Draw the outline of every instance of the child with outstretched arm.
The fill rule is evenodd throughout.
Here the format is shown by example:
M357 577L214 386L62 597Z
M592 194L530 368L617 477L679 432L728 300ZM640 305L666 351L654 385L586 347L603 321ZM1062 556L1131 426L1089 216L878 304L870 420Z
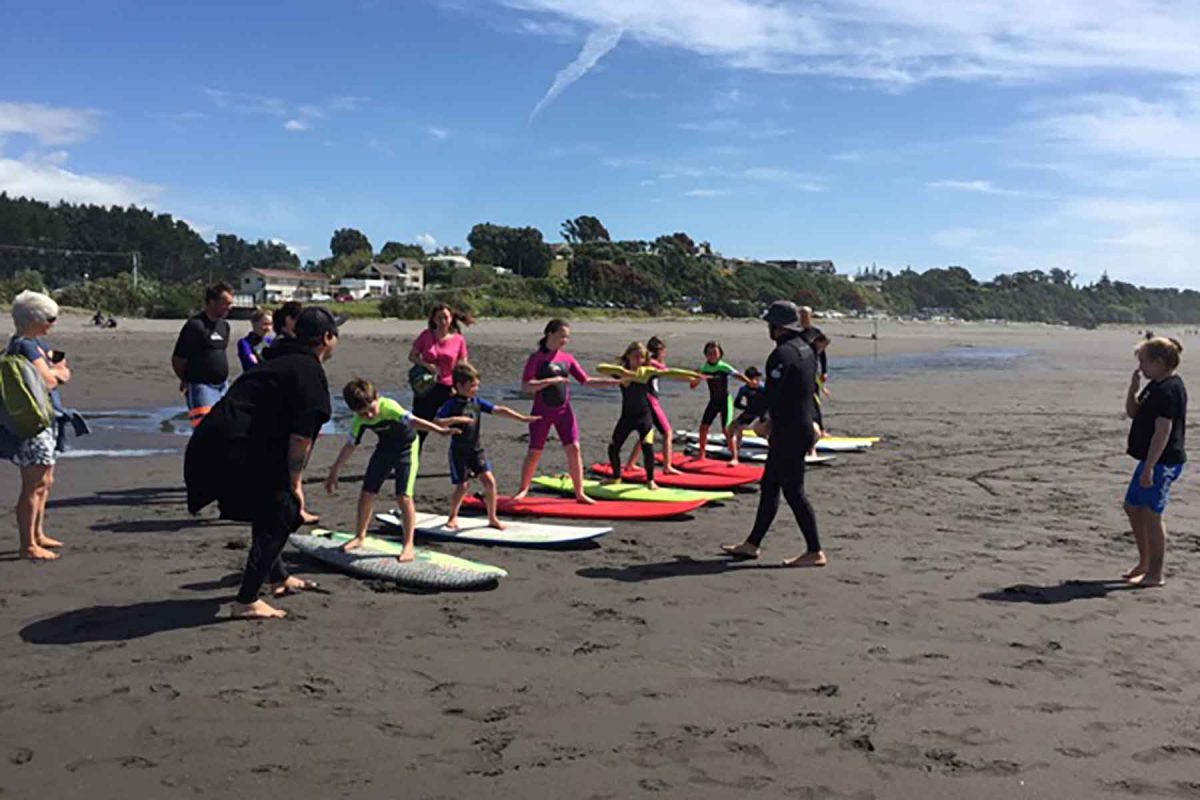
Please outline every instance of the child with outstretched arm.
M402 553L397 557L400 562L412 561L415 556L413 543L415 523L413 492L419 464L419 442L415 431L426 431L448 436L457 433L450 428L418 418L389 398L379 396L374 386L366 379L356 378L343 387L343 398L353 414L349 438L337 457L325 482L325 490L332 495L336 492L339 472L353 454L368 428L378 436L378 442L369 462L358 501L355 537L343 545L343 550L349 551L362 546L373 514L376 498L388 477L394 477L397 504L402 516L404 533Z
M454 395L437 411L436 423L455 429L457 434L451 441L449 451L450 479L454 485L446 527L455 530L458 525L458 514L472 478L478 477L483 483L489 526L503 531L506 527L497 517L497 487L493 472L481 443L481 414L494 414L525 423L536 422L540 417L522 414L507 407L493 404L477 396L479 385L479 372L467 362L461 362L453 368L452 378Z
M731 452L731 465L738 465L738 452L734 449L729 427L733 420L733 404L729 392L729 380L731 376L744 384L748 382L746 376L724 361L724 352L720 342L713 340L704 344L705 362L699 367L699 371L707 382L709 393L709 399L702 416L698 432L699 459L706 459L709 430L713 421L718 420L728 448ZM697 386L699 382L692 382L692 389Z

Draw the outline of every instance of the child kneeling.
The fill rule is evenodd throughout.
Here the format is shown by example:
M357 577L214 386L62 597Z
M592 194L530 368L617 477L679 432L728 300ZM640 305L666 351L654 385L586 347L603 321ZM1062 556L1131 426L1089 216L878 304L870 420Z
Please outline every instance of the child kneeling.
M479 375L476 369L468 363L461 362L454 367L452 377L454 394L437 412L436 423L453 428L458 435L451 440L449 450L450 480L455 485L445 528L456 529L458 525L458 514L472 478L479 477L484 487L486 509L490 526L500 530L506 529L497 516L497 487L493 472L481 443L481 414L494 414L525 423L536 422L540 417L524 415L504 406L495 405L478 397Z
M451 429L416 417L393 400L379 396L374 386L367 379L355 378L343 388L343 398L353 414L349 438L337 457L325 482L325 490L331 494L336 492L339 472L352 455L368 428L378 436L378 442L369 462L358 501L355 537L342 546L347 552L363 545L373 513L376 498L388 477L394 477L397 504L403 519L403 549L398 561L405 562L415 558L413 542L415 522L415 509L412 496L419 465L419 441L415 432L419 430L448 435L455 433Z

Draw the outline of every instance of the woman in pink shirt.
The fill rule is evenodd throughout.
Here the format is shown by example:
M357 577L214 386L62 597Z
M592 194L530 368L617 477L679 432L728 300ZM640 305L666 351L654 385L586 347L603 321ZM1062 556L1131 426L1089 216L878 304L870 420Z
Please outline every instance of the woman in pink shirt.
M434 384L420 393L414 387L413 414L422 419L434 419L439 408L452 396L452 375L455 365L468 360L467 345L461 331L461 325L471 325L474 319L469 315L456 312L447 305L438 303L431 311L426 330L422 331L413 344L409 356L410 362L425 369L435 377ZM420 430L419 435L422 446L427 434Z
M572 377L583 385L619 386L620 380L590 378L572 355L563 350L570 338L570 326L562 319L554 319L547 324L537 350L529 358L522 374L522 391L534 395L532 415L538 418L529 425L529 447L522 471L521 486L514 498L520 499L527 495L551 428L555 429L566 453L568 468L578 503L595 503L584 494L582 486L583 474L579 427L571 405L568 386Z

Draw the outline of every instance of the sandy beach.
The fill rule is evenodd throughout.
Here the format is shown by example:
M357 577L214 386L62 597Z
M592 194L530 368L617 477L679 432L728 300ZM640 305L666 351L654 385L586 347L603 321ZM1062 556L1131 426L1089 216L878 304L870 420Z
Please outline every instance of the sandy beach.
M0 796L19 798L239 797L372 798L908 798L1200 797L1200 570L1200 507L1194 474L1185 471L1169 510L1168 586L1131 592L1110 582L1137 559L1120 504L1130 471L1121 408L1137 338L1135 330L1086 331L1044 326L880 323L835 322L828 424L835 434L884 436L877 448L810 472L809 485L831 566L821 571L781 571L778 562L804 548L794 519L781 512L759 562L731 563L717 549L746 535L757 499L753 491L679 521L621 523L595 547L562 552L429 544L509 571L495 591L419 595L333 573L291 551L288 564L325 590L281 600L290 617L276 624L225 621L245 557L248 528L189 516L182 500L182 436L155 430L103 430L74 447L168 451L145 457L64 458L57 468L47 531L68 543L57 564L16 561L16 467L0 468L0 494L10 519L0 550ZM93 331L79 318L63 318L50 341L68 353L76 376L63 393L67 404L91 413L183 407L168 361L179 322L126 321L115 331ZM667 340L671 364L698 366L703 341L719 338L736 366L761 365L771 347L761 322L579 322L570 348L587 368L656 333ZM332 388L359 374L404 398L408 348L420 322L350 321L328 371ZM466 331L473 361L483 372L482 395L526 409L510 392L545 320L482 322ZM308 491L324 525L347 530L367 454L357 454L335 499L319 489L341 441L325 435L312 461ZM489 417L483 436L503 492L513 491L525 448L525 426ZM616 394L577 393L586 462L600 460L618 410ZM451 489L440 444L432 442L417 485L417 509L440 512ZM683 390L665 399L676 428L694 428L705 397ZM552 442L543 459L544 473L564 469L562 450ZM1184 380L1200 343L1185 337Z

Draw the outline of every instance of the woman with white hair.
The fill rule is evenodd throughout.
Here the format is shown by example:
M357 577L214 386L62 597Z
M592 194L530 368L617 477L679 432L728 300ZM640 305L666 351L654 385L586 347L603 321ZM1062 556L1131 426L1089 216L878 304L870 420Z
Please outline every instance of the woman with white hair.
M51 548L61 547L61 543L49 537L44 530L45 511L51 486L56 458L56 427L52 425L32 438L20 441L12 460L21 470L21 491L17 506L18 525L20 540L20 557L39 560L52 560L59 557ZM47 295L32 291L23 291L15 298L12 305L12 315L16 332L8 344L7 353L20 355L31 362L51 392L71 379L71 373L63 354L55 354L44 338L50 332L59 314L58 304Z

